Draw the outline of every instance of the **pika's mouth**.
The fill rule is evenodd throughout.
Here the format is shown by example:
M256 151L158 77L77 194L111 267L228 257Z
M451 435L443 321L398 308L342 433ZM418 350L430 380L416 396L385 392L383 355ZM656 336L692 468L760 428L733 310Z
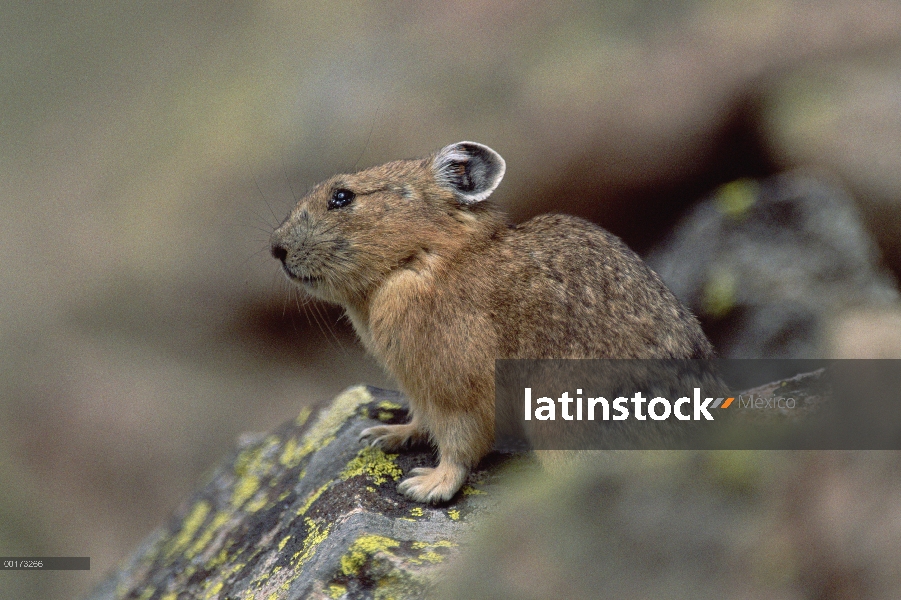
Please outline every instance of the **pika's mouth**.
M306 286L315 287L323 280L320 278L312 277L306 276L308 277L296 277L295 280L302 285Z
M321 283L322 279L321 277L316 277L309 275L300 275L294 272L287 265L283 264L283 270L290 280L301 285L306 286L314 287Z

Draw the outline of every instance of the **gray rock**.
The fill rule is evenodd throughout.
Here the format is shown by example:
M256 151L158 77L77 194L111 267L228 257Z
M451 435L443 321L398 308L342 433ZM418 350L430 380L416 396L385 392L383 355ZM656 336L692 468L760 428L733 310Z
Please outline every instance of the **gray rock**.
M842 310L854 307L892 306L900 298L893 278L880 266L877 248L863 224L851 198L837 186L805 172L792 172L761 181L739 180L721 187L714 195L694 208L677 226L672 236L648 256L648 261L679 298L699 316L721 356L729 358L812 358L822 356L828 318Z

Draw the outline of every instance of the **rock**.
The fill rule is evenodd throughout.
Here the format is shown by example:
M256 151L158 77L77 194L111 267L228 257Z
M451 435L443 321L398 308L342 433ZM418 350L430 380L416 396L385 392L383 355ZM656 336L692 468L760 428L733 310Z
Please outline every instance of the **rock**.
M692 209L676 227L672 236L648 256L648 261L679 298L699 316L720 355L726 358L815 358L824 356L827 332L832 317L850 308L896 306L900 298L893 278L880 265L878 252L850 197L839 187L809 173L797 171L762 180L738 180L721 187L713 196Z
M570 600L613 598L620 600L666 598L671 600L806 599L884 599L901 597L901 574L897 568L901 537L901 458L897 452L711 452L634 451L609 454L587 469L527 480L504 493L504 510L491 516L479 529L469 552L449 565L437 598L544 600L563 598Z
M316 414L308 410L271 433L244 436L235 450L166 525L149 536L124 566L96 589L89 600L258 598L267 600L403 598L469 598L716 597L721 590L776 589L813 568L817 577L829 575L802 553L802 543L779 528L780 511L788 511L793 492L809 494L815 507L832 510L828 497L809 484L819 468L839 469L848 486L869 474L850 475L855 453L798 453L778 452L609 451L584 453L547 471L524 468L532 461L509 453L492 453L475 469L462 491L448 505L430 506L409 502L394 489L403 472L433 462L431 451L413 450L396 456L358 443L358 434L374 420L391 423L407 418L400 393L360 386L345 391ZM821 373L810 373L752 390L752 394L792 385L792 395L809 397L811 407L820 401ZM829 514L802 515L819 552L828 553L832 543L823 528ZM871 464L874 473L901 471L896 460ZM886 492L901 493L894 473L882 484ZM851 566L837 557L842 578ZM694 589L708 590L712 595L690 596ZM745 577L770 568L759 580ZM662 594L671 584L676 595ZM642 597L636 590L654 590ZM760 506L770 496L774 503Z
M316 415L306 410L295 420L268 434L245 436L236 451L166 525L150 536L122 569L96 589L90 600L196 598L261 598L298 599L319 598L422 597L432 587L436 568L459 551L459 539L478 517L496 505L495 482L508 467L510 455L494 454L486 458L451 504L435 507L410 502L396 492L396 483L411 467L431 465L435 460L428 449L393 455L358 443L359 432L375 420L389 423L402 422L407 416L399 393L361 386L347 390Z

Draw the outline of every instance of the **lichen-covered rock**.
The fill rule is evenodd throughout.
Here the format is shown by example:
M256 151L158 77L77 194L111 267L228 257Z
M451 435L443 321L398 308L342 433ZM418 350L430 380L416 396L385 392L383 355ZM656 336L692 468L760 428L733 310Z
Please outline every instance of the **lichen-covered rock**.
M158 600L230 598L248 600L327 598L419 598L433 586L435 571L448 557L458 552L458 540L475 518L495 503L490 488L511 455L494 454L486 458L451 504L436 507L413 503L396 492L396 482L413 467L430 465L435 460L428 448L395 455L356 442L360 431L376 420L388 423L402 422L407 416L400 394L362 386L349 389L316 414L306 409L297 419L269 434L246 436L233 456L220 467L168 524L149 537L128 564L96 590L91 600L131 599Z

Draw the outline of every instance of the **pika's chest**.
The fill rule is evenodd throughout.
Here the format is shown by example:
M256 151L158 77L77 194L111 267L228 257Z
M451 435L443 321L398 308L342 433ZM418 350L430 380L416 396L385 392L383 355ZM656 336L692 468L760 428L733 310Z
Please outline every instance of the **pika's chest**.
M421 359L432 360L453 353L464 352L473 346L485 347L484 337L493 333L495 328L481 306L484 302L474 291L453 281L444 282L421 272L394 278L389 286L385 286L372 298L366 322L356 329L368 350L393 370Z

